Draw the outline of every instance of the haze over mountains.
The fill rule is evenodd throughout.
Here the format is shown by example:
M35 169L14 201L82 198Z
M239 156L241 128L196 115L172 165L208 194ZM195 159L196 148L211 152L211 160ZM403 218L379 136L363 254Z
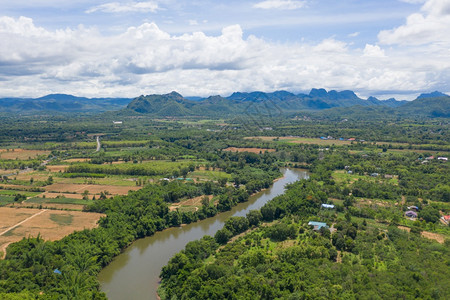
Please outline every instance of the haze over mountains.
M271 93L259 92L236 92L227 97L218 96L211 96L206 98L194 97L184 97L176 92L161 95L157 94L137 97L133 99L129 98L88 98L62 94L53 94L38 98L0 98L0 111L9 112L30 113L38 111L59 112L101 112L122 110L164 117L199 116L228 116L247 113L255 113L263 111L276 114L289 113L304 111L317 111L335 108L341 108L333 111L360 111L370 107L382 111L402 112L404 114L413 114L434 117L449 117L450 105L450 96L437 91L426 94L421 94L415 101L398 101L393 98L385 100L380 100L374 97L366 99L361 99L352 91L348 90L340 91L320 89L312 89L309 94L295 94L285 91L276 91Z

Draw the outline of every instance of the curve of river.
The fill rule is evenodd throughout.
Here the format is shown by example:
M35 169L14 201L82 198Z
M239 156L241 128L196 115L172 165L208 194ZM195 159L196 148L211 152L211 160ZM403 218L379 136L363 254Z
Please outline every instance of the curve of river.
M157 292L160 271L173 255L182 250L188 242L199 239L205 235L213 236L224 224L227 219L232 216L245 216L250 210L259 209L267 202L275 197L284 193L286 184L308 177L308 173L304 170L288 169L281 169L284 177L275 182L269 189L260 192L250 197L249 201L237 205L230 211L219 214L213 217L181 227L171 228L155 233L153 236L137 240L100 272L98 277L102 291L106 293L109 299L157 299Z

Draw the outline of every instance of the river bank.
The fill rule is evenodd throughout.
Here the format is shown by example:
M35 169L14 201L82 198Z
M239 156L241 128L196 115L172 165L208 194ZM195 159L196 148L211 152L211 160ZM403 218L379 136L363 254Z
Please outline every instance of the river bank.
M126 298L139 299L157 299L156 295L160 271L173 255L183 249L189 241L199 239L205 235L214 235L216 231L222 228L226 220L232 216L245 216L250 210L259 209L270 200L284 192L284 186L299 179L308 177L308 172L291 169L282 169L283 177L278 179L268 190L262 191L250 197L249 201L239 204L228 211L207 219L179 227L170 228L154 234L153 236L137 240L100 272L98 278L102 289L110 299L122 299Z

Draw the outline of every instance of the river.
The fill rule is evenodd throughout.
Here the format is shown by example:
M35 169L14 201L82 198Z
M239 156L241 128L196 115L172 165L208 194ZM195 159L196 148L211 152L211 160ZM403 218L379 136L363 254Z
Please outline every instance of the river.
M251 196L248 202L238 204L230 211L222 213L210 218L180 227L170 228L154 234L153 236L137 240L100 272L98 277L102 291L106 293L109 299L115 300L130 299L157 299L156 293L158 286L159 275L163 266L167 263L172 256L183 249L188 242L199 239L205 235L213 236L224 224L227 219L232 216L245 216L250 210L259 209L267 202L275 197L284 193L286 184L308 177L308 173L304 170L288 169L281 169L284 177L278 180L268 189Z

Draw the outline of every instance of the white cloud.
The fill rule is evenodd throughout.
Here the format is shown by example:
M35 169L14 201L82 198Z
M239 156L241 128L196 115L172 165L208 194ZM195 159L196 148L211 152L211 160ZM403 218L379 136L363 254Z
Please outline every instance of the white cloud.
M355 32L347 35L349 36L347 37L356 37L360 35L360 32Z
M442 44L443 45L450 46L450 1L446 0L429 0L421 7L421 12L412 14L407 17L406 24L390 30L381 31L378 36L380 43L391 45L395 44L406 45Z
M151 1L147 1L143 2L130 2L126 3L112 2L92 7L85 12L88 13L93 13L98 11L106 13L112 13L135 12L156 12L159 8L158 3Z
M352 89L364 95L382 91L405 92L436 89L436 85L444 86L443 92L450 90L447 80L450 76L450 53L437 46L429 47L388 48L383 49L378 45L367 44L363 49L352 48L350 44L331 38L314 43L273 43L251 36L245 38L240 25L226 26L220 34L214 36L199 32L173 35L166 32L153 23L145 23L139 26L131 27L119 34L106 35L93 28L79 28L52 31L36 26L31 19L22 17L18 18L0 17L0 96L37 96L53 92L69 93L84 96L125 96L130 97L141 94L162 93L176 90L185 95L195 95L228 94L234 91L262 90L269 91L280 89L295 91L319 87L330 89Z
M188 21L189 25L194 26L198 25L198 21L196 20L190 20Z
M306 1L291 0L268 0L260 2L254 4L255 9L256 8L265 9L274 9L289 10L293 10L301 8L305 6L306 5Z
M399 0L402 2L413 4L420 4L426 2L426 0Z
M366 44L364 49L363 52L363 56L370 57L385 57L385 52L377 45Z

